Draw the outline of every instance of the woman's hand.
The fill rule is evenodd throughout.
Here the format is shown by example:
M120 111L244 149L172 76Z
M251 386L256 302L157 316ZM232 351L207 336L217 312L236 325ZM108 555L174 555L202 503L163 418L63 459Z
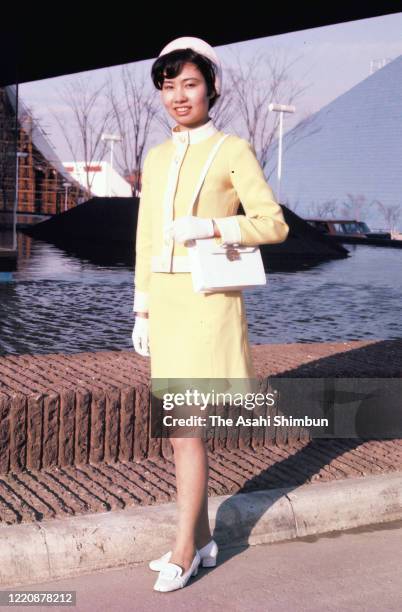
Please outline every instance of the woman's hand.
M143 356L149 356L149 318L141 316L136 316L132 336L133 345L136 352Z
M165 236L173 239L178 242L183 243L189 240L213 237L215 234L215 230L212 218L204 218L193 216L183 216L173 221L165 230Z

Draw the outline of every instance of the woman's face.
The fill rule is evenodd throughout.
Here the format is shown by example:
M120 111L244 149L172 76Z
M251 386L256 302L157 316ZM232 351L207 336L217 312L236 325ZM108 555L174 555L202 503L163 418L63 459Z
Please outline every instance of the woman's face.
M181 73L177 75L174 79L169 79L165 77L162 88L161 93L163 103L170 116L179 124L182 129L191 129L203 125L208 119L208 112L209 98L207 92L207 85L204 77L195 64L189 62L184 64ZM186 112L181 112L181 107L185 108Z

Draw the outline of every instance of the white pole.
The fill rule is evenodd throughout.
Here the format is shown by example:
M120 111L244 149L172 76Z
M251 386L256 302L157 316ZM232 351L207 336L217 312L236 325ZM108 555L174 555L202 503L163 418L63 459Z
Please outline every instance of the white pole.
M282 164L282 143L283 121L283 113L284 112L280 111L279 116L279 144L278 157L279 155L278 162L278 174L277 172L278 180L278 191L277 195L278 203L280 203L280 187Z
M278 181L277 198L279 204L280 202L280 186L282 170L282 145L283 123L283 112L294 113L295 111L295 106L291 105L287 105L272 103L268 104L268 110L278 112L280 113L279 120L279 134L278 157L278 166L277 175Z
M108 173L108 188L109 198L112 194L112 181L113 163L114 145L114 141L121 141L122 139L120 136L112 134L103 133L101 137L101 141L111 141L110 160L110 165Z
M109 175L109 197L111 197L112 187L111 189L112 178L113 160L113 151L114 141L112 138L111 143L111 157Z

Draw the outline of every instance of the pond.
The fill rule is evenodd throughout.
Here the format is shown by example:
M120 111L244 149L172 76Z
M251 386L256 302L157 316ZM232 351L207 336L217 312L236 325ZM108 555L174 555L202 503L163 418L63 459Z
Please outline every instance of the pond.
M0 354L47 353L95 351L132 349L131 335L134 319L132 311L134 270L125 257L113 257L104 252L97 264L92 259L18 233L19 252L18 269L0 282ZM268 271L266 287L244 291L251 344L320 342L368 339L396 339L402 337L402 250L360 245L346 245L351 254L348 258L328 261L302 270L299 265L284 271Z

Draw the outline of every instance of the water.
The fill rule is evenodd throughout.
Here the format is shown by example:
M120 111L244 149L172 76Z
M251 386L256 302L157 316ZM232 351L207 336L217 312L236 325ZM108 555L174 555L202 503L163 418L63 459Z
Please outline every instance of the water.
M134 319L132 312L134 271L126 257L115 257L112 264L106 250L96 264L89 258L19 234L19 255L18 269L9 280L0 278L0 354L49 353L73 353L85 351L124 350L132 349L131 335ZM251 344L337 341L367 339L394 339L402 337L402 250L363 246L347 245L351 255L346 259L329 261L301 271L268 272L268 285L262 289L244 291L249 325L249 335Z

